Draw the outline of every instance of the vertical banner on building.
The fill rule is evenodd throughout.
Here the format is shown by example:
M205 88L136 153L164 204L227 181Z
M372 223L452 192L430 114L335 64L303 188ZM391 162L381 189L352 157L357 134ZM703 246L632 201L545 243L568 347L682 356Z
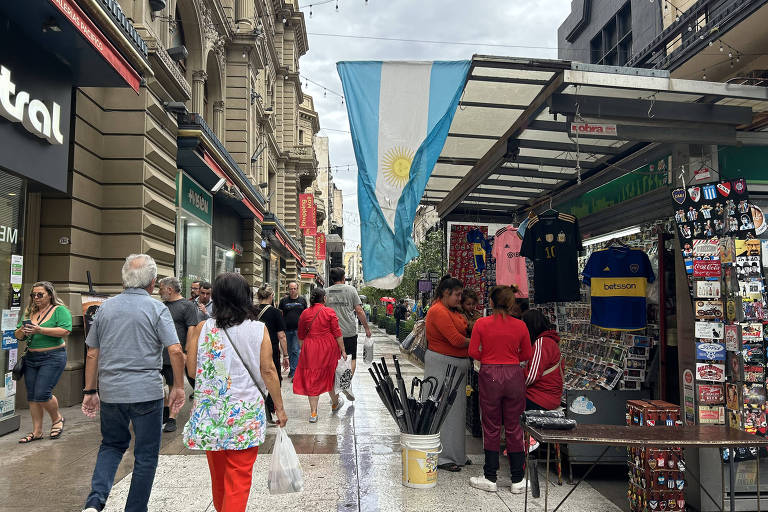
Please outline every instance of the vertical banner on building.
M326 260L326 237L325 233L319 232L321 233L317 233L315 243L315 260Z
M316 221L317 207L311 195L310 196L311 203L308 211L308 215L304 232L305 236L315 236L317 233L317 223Z
M304 229L308 227L307 224L311 211L311 206L313 203L313 198L311 194L299 194L299 228Z

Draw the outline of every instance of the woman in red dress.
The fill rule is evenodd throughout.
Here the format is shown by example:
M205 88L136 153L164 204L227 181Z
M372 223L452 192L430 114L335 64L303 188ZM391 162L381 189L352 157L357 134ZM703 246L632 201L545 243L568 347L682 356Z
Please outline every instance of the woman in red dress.
M317 408L320 394L328 392L332 403L332 412L337 412L343 404L343 398L333 393L335 374L338 361L341 357L346 358L342 335L336 314L333 309L325 306L325 289L315 288L310 295L310 307L301 313L297 332L301 348L300 356L293 380L293 394L308 396L311 411L310 424L318 421Z

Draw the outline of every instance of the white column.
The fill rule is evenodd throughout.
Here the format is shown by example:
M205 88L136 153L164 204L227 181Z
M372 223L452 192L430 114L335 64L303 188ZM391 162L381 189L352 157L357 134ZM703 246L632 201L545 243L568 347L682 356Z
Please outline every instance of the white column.
M192 87L192 111L199 114L204 117L204 86L207 79L207 73L201 70L192 72L192 78L193 82Z

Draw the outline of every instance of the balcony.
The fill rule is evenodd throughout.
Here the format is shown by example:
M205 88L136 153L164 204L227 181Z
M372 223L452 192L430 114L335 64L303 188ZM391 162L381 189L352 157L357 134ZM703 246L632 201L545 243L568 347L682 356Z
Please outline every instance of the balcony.
M198 113L178 114L178 152L177 159L178 165L188 173L203 186L209 189L221 178L225 178L229 184L233 184L242 195L242 201L233 200L233 206L241 216L262 218L266 208L266 201L263 195L241 169L221 142L202 117Z
M273 242L275 242L293 256L302 265L306 265L306 257L300 244L292 237L275 213L267 212L264 217L263 224L264 235Z
M327 215L325 203L322 199L316 198L315 197L314 201L316 205L317 213L317 222L318 226L323 223Z

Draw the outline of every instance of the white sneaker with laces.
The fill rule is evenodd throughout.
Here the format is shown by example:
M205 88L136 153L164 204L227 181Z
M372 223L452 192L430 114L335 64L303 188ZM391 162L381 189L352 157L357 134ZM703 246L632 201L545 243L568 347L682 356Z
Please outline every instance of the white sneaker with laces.
M343 405L344 403L344 399L342 396L338 396L338 400L336 406L335 405L334 407L332 403L332 410L333 413L338 412Z
M526 484L526 479L524 478L520 482L514 483L512 483L511 488L511 493L514 494L521 494L525 492Z
M496 482L492 482L488 480L483 476L479 476L475 477L470 477L470 485L475 488L486 491L491 492L497 492L497 486Z
M351 388L347 388L347 389L342 390L343 394L345 395L348 400L353 401L355 400L355 397L353 393L352 392Z

